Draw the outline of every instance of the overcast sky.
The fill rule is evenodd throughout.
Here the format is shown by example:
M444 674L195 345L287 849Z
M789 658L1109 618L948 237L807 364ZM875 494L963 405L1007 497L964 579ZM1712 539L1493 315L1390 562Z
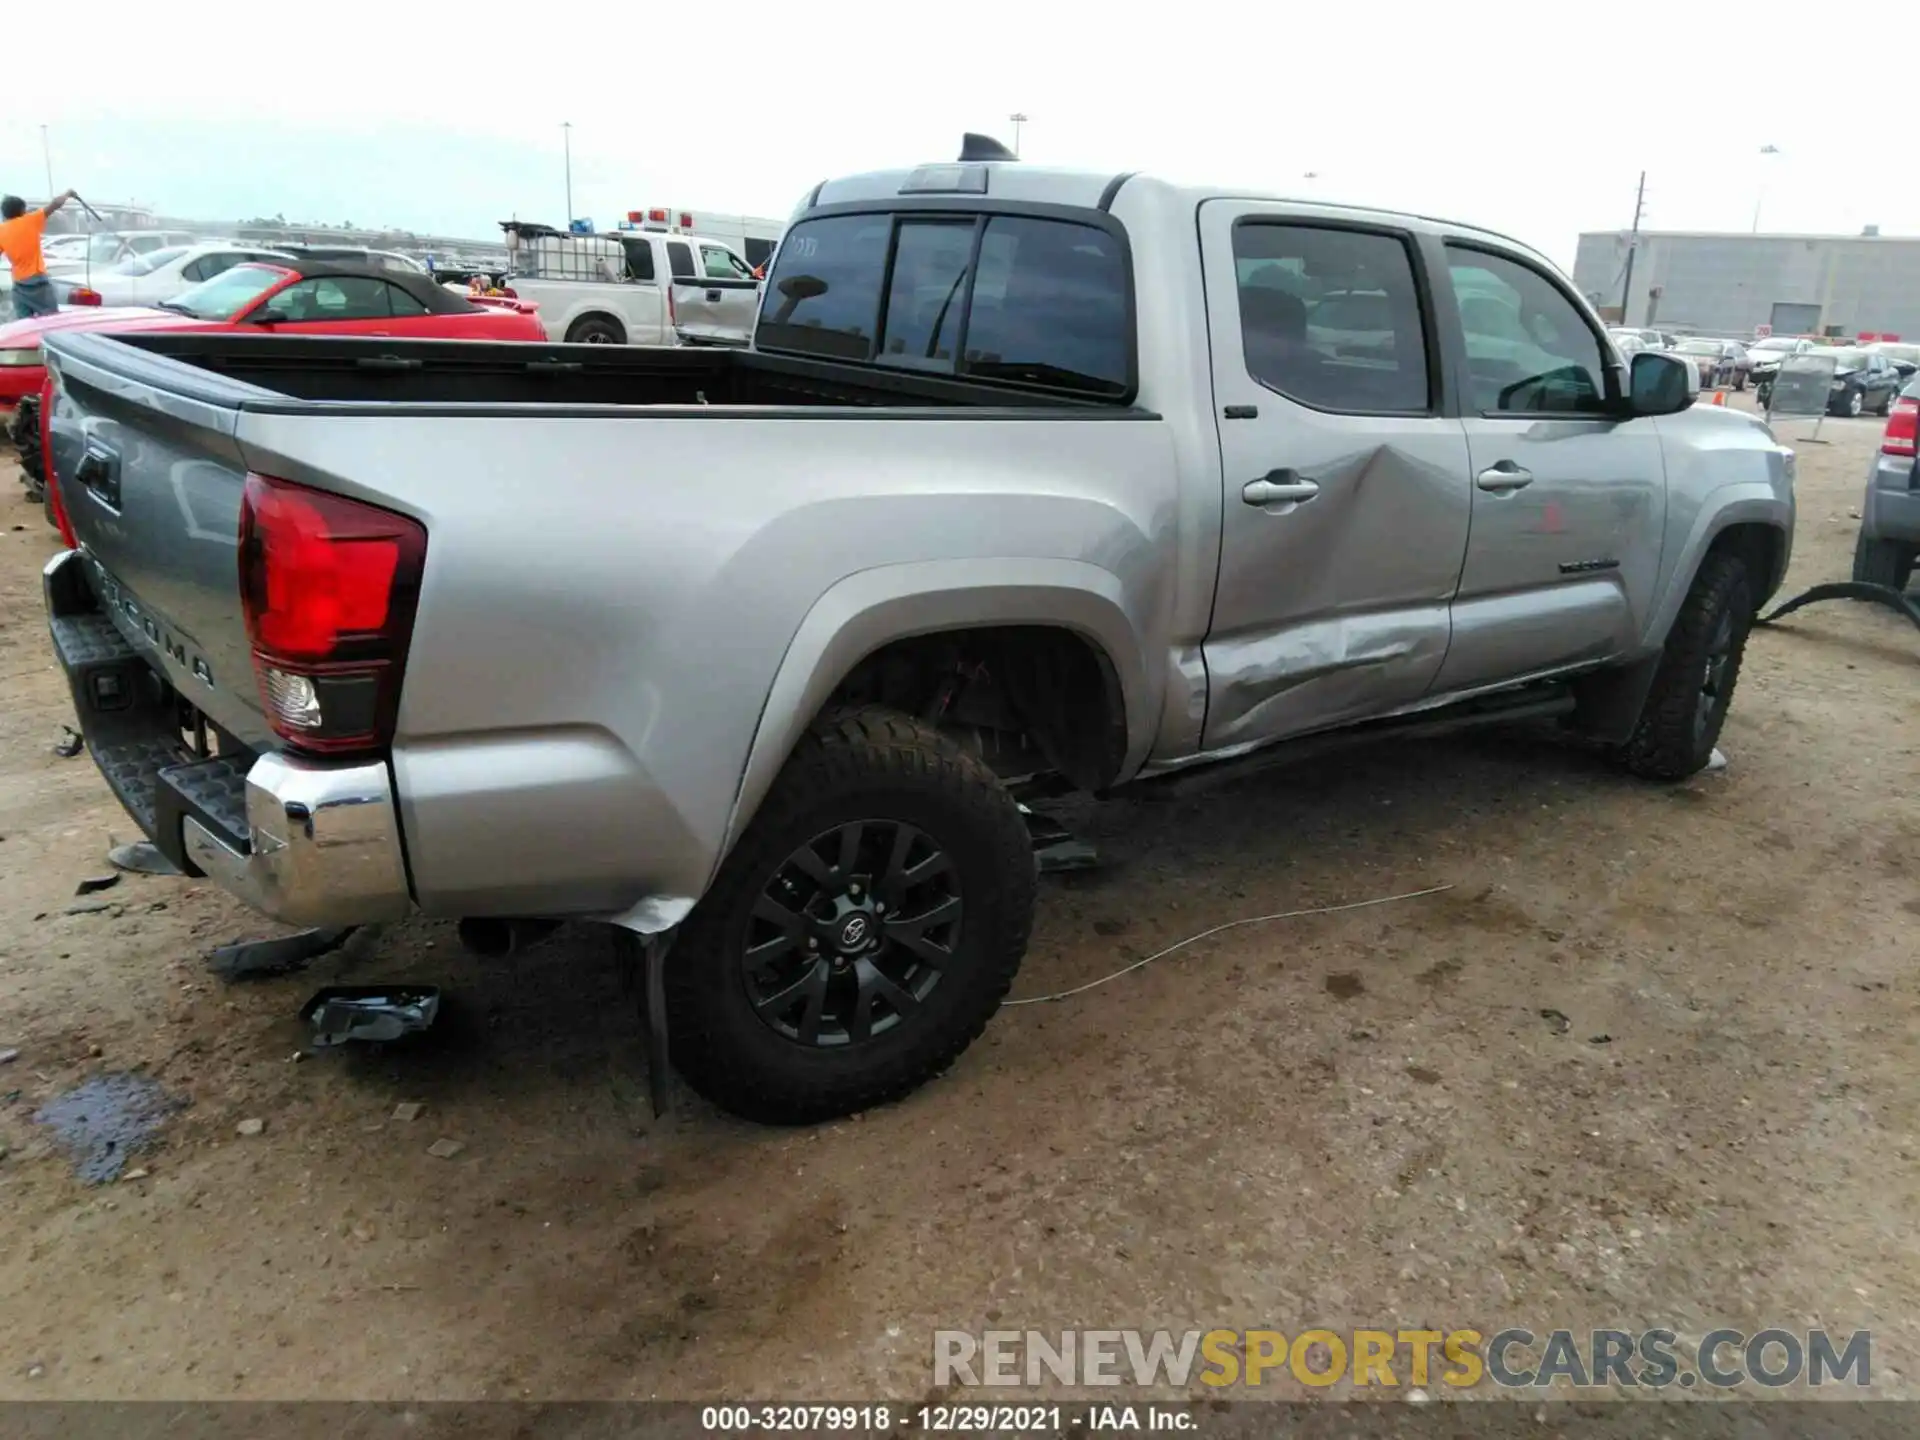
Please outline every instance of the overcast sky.
M1021 150L1033 162L1125 170L1437 213L1514 233L1570 268L1577 233L1629 224L1639 170L1647 169L1649 228L1748 230L1764 192L1763 229L1920 234L1920 186L1913 185L1904 101L1881 95L1879 53L1906 55L1912 34L1883 18L1825 26L1784 5L1450 3L1406 8L1392 0L1325 5L958 3L860 4L839 0L699 7L513 3L489 30L481 7L360 5L199 11L91 0L68 18L43 6L0 43L32 37L32 64L8 56L0 130L0 189L37 194L45 189L40 126L47 125L56 186L209 219L271 214L489 237L509 214L557 223L565 211L561 121L572 121L574 210L608 224L628 208L655 204L779 217L826 175L951 158L966 128L1011 136L1010 112L1028 113Z

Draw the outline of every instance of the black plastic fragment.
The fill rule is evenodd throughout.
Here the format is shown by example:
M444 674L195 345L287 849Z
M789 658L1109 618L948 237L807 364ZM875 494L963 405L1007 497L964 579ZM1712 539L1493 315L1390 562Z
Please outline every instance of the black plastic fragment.
M326 987L317 992L300 1011L312 1028L312 1045L323 1049L357 1041L369 1043L389 1042L430 1028L440 1009L440 991L432 986L375 985Z

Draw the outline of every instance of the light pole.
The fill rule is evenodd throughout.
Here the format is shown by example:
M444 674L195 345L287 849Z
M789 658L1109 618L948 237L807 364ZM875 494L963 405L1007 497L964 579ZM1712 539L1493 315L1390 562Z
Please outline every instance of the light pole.
M562 122L565 167L566 199L566 215L567 229L571 231L574 216L571 195L570 122Z
M1771 166L1763 167L1761 183L1754 210L1751 232L1757 234L1761 213L1767 187L1767 179L1770 173ZM1760 148L1758 153L1763 157L1778 157L1782 152L1776 145L1768 144Z
M54 192L50 149L49 128L44 122L40 127L43 145L43 158L45 166L47 190L46 194L49 201L53 198Z
M1013 151L1016 158L1019 156L1021 143L1021 128L1030 118L1022 112L1014 112L1007 117L1014 127L1014 134Z

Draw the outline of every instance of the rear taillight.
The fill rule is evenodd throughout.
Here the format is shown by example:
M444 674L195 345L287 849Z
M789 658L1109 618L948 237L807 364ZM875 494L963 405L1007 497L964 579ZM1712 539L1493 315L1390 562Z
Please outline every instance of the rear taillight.
M1920 438L1920 398L1903 398L1897 401L1890 414L1881 449L1884 454L1905 457L1916 457L1917 443Z
M55 524L68 549L78 549L78 541L63 503L53 462L51 422L54 394L52 381L50 376L43 384L36 418L39 431L42 480Z
M241 505L239 539L240 591L263 708L274 731L295 748L320 753L369 750L390 743L424 560L427 534L417 521L381 508L268 477L248 475Z
M86 286L75 286L69 292L66 303L79 306L101 306L104 300L100 293Z

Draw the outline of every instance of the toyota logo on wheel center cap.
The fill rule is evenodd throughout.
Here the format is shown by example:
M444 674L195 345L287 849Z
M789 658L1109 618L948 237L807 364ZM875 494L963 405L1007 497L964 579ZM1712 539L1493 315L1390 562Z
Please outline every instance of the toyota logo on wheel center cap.
M846 918L841 927L836 943L843 951L851 951L860 948L868 941L872 923L866 914L854 914Z

